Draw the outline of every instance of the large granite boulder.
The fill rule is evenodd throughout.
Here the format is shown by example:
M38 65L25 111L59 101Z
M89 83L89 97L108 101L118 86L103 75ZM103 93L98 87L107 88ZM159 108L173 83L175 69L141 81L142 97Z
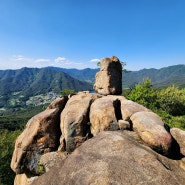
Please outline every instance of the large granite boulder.
M39 174L39 169L38 162L40 158L40 156L44 153L46 153L57 149L60 143L59 144L59 139L61 134L60 127L60 113L64 107L68 98L64 97L63 98L59 98L52 102L50 106L44 111L38 114L29 120L27 124L25 129L17 139L15 144L15 148L13 154L11 163L11 167L17 175L18 174L26 172L24 171L34 174Z
M121 107L121 105L120 101L126 99L122 96L117 96L109 95L98 99L92 103L90 110L90 116L91 130L91 134L94 136L98 134L100 132L107 130L119 130L119 127L118 120L122 119L120 105Z
M167 185L172 184L185 185L185 170L179 166L179 161L167 158L157 153L148 147L141 144L141 142L137 135L133 132L127 131L119 132L121 131L108 131L99 133L98 135L84 143L65 159L59 163L48 172L41 176L32 183L34 185L48 185L52 184L57 185L85 185L89 184L98 185L134 185L138 184L149 185Z
M81 92L76 95L72 96L68 101L66 105L64 110L62 111L60 119L60 125L62 133L61 140L60 138L61 146L61 150L64 150L70 153L82 143L86 140L91 137L90 131L89 114L90 106L93 101L100 96L93 94L95 95L88 93L90 92Z
M182 130L177 128L174 128L170 129L170 132L174 139L176 140L180 147L180 150L181 154L185 156L185 131Z
M163 154L168 155L170 152L172 144L172 138L171 134L167 131L163 122L161 118L156 114L152 112L148 112L142 111L144 112L138 112L132 115L130 119L131 119L133 127L133 128L139 135L146 144L158 152Z
M110 57L112 58L103 58L100 64L100 70L96 75L96 80L94 86L94 90L98 93L104 95L109 95L107 94L116 95L120 95L122 92L122 66L118 58L114 56Z
M125 100L127 99L121 101L121 107L122 119L126 121L129 121L131 116L132 116L134 113L143 111L150 112L152 111L139 104L130 100Z

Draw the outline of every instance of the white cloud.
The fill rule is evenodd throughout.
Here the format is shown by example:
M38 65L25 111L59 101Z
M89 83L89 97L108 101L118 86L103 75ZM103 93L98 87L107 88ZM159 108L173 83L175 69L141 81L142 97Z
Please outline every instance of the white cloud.
M13 61L32 61L34 59L24 57L23 55L13 55L11 59Z
M65 68L75 68L79 69L90 68L97 68L97 67L96 63L100 61L98 58L87 61L73 61L64 57L59 56L54 58L37 58L25 57L24 55L20 55L20 54L18 55L14 55L5 61L7 62L1 62L1 58L0 61L0 68L5 69L19 69L23 67L35 67L39 68L44 67L51 66Z
M67 60L65 57L57 57L54 61L57 63L63 62Z
M96 62L96 63L101 61L102 60L95 58L97 59L91 59L90 62Z
M56 57L58 58L54 59L54 63L53 66L65 68L80 68L78 69L83 68L83 63L81 62L76 62L66 59L68 58L62 57Z
M37 59L33 62L37 63L41 63L50 62L50 59Z

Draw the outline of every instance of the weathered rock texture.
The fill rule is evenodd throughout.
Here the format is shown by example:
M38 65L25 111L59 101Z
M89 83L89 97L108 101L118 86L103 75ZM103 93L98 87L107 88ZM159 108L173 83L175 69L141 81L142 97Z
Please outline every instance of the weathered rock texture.
M109 184L118 185L135 185L139 184L162 185L174 184L183 185L185 182L185 171L179 167L179 162L174 160L169 159L155 152L148 147L142 145L140 140L133 132L127 131L121 132L117 131L103 132L83 144L77 149L67 158L61 162L47 173L43 175L34 181L33 185L47 185L51 184L58 185L86 185L90 184L97 185L111 185Z
M11 163L11 167L17 175L18 174L26 172L27 172L35 174L39 174L38 163L39 158L43 154L57 149L60 143L59 144L59 139L61 134L60 127L60 114L64 107L67 100L67 99L68 98L64 97L63 98L59 98L54 101L46 110L40 113L29 120L24 131L22 133L17 139L15 144L15 148L12 159Z
M172 137L170 133L165 129L164 124L160 117L154 113L152 112L138 112L133 115L132 114L131 120L133 125L133 129L137 131L138 134L146 144L152 148L160 153L167 154L169 154L170 148L171 150L172 141Z
M97 95L93 95L88 92L83 92L85 93L80 93L71 97L67 103L65 108L64 110L61 114L61 121L60 125L62 133L61 140L62 150L66 150L67 152L71 152L76 148L82 143L90 137L91 137L90 131L89 112L90 106L93 101L98 97Z
M14 180L14 185L31 185L36 178L38 178L36 175L35 177L24 174L20 174L16 175L16 176Z
M150 112L150 110L141 105L130 100L123 100L121 103L121 107L122 119L126 121L129 121L131 116L137 112L143 111Z
M114 95L120 95L122 92L122 66L118 58L114 56L110 57L112 58L103 58L100 64L100 70L96 75L96 80L94 86L94 90L100 94L105 95L109 95L107 94Z
M183 139L185 134L174 129L171 130L172 136L160 117L148 109L121 96L111 95L103 96L99 94L91 94L88 92L81 92L75 95L67 97L59 98L52 102L46 110L40 113L29 120L23 133L17 138L11 164L12 169L17 173L14 185L26 185L32 183L32 185L47 185L51 184L60 185L81 185L92 184L96 185L123 184L152 184L156 185L161 184L185 184L185 158ZM42 175L35 180L38 175Z
M90 118L91 128L91 132L93 135L94 136L98 134L100 132L106 130L119 130L119 126L118 121L120 119L122 119L121 112L121 104L120 100L124 100L125 98L122 96L114 96L110 95L97 99L92 105L90 111Z

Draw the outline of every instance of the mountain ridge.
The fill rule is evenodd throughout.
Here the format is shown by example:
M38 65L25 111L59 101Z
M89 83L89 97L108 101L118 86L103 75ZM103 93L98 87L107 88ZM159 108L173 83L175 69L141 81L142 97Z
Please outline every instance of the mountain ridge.
M50 67L38 68L31 68L25 67L20 69L14 70L13 69L7 70L0 70L0 108L10 104L15 101L18 103L12 103L16 106L19 102L24 102L29 99L29 97L47 93L52 92L60 94L62 89L72 89L76 91L89 90L93 90L93 85L95 81L95 76L99 69L92 69L88 68L84 69L70 69L54 67ZM159 69L152 68L148 69L143 69L138 71L134 71L127 73L123 73L122 84L123 88L133 88L136 84L141 83L144 79L149 78L153 86L157 88L161 88L166 87L172 85L176 85L181 88L185 87L185 65L180 64L178 65L170 66ZM12 100L12 96L14 100Z
M124 88L131 88L135 85L142 82L144 79L148 78L150 79L152 84L156 87L165 87L175 84L173 85L177 85L184 88L185 84L185 65L183 64L179 64L177 65L176 65L165 67L158 69L152 68L146 69L146 68L136 71L132 71L128 73L122 73L123 77L122 84ZM75 78L81 80L88 82L92 84L94 83L96 73L100 70L98 69L92 69L88 68L80 70L81 69L69 69L54 67L46 67L57 71L61 71L65 72Z

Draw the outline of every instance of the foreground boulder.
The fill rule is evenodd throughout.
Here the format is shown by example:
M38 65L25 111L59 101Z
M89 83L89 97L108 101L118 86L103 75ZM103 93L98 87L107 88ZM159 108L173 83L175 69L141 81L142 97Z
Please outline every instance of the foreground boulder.
M61 134L60 127L60 113L63 109L66 103L67 99L66 97L62 97L64 98L59 98L54 101L46 110L40 113L29 120L24 131L22 133L17 139L15 144L15 148L13 154L11 163L11 167L17 175L18 174L28 172L34 174L39 174L38 162L40 158L41 155L45 153L50 152L57 149L60 143L59 144L59 139Z
M34 185L48 185L52 184L57 185L85 185L89 184L98 185L111 185L109 184L117 185L121 184L128 185L144 184L147 185L172 184L185 185L185 171L179 166L181 161L171 160L155 152L147 146L142 145L140 139L134 132L126 131L121 132L119 131L108 131L99 133L98 135L84 143L65 159L60 162L48 172L41 176L32 183Z
M101 71L97 72L95 80L94 89L97 93L104 95L109 95L107 94L114 95L120 95L122 92L122 66L118 58L114 56L110 57L112 58L103 58L100 64L100 70Z
M165 126L163 122L159 116L152 112L148 112L142 111L144 112L138 112L132 115L131 118L133 128L139 135L146 144L158 152L163 154L168 155L170 152L172 144L172 137L170 133L165 129Z

